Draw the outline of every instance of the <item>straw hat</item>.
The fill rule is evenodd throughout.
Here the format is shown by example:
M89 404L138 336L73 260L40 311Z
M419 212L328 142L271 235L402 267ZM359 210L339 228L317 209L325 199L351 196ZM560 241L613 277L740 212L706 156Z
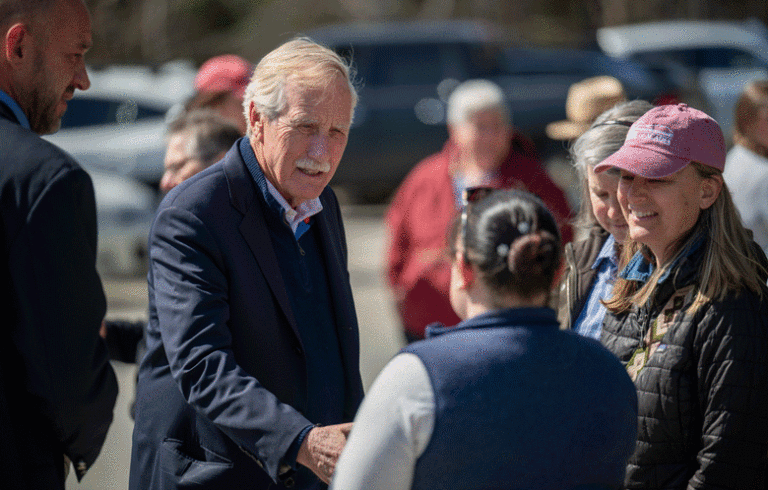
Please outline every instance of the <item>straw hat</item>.
M548 124L546 128L546 133L549 138L556 140L568 140L576 138L585 132L599 115L618 103L626 100L626 95L622 83L614 77L606 76L597 76L580 81L571 85L568 91L566 102L566 112L567 120L559 121Z

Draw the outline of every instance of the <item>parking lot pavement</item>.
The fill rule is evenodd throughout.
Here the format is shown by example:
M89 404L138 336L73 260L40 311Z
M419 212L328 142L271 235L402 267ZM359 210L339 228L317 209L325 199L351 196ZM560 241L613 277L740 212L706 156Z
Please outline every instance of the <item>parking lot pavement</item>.
M383 215L384 206L343 206L343 212L349 252L349 270L360 327L361 349L361 372L366 390L378 373L404 343L390 295L384 283L383 265L385 260ZM79 485L71 473L67 483L67 490L127 490L133 423L129 416L129 408L135 393L135 365L114 362L120 388L113 422L104 447L97 461ZM108 318L134 319L145 319L147 315L147 295L146 282L143 277L124 279L104 277L103 281L108 300Z

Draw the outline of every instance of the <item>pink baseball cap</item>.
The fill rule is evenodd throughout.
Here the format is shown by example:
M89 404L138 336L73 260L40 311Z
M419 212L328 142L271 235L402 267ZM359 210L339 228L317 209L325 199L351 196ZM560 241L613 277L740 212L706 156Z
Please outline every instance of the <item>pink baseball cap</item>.
M648 111L630 127L623 145L619 150L594 167L594 171L598 173L614 167L648 178L659 178L668 176L682 170L691 160L724 171L726 148L722 131L716 121L702 111L692 108L685 104L658 106Z
M214 57L204 62L198 71L194 80L194 89L198 92L207 92L230 91L239 97L242 97L249 82L254 68L252 64L237 55L228 54Z

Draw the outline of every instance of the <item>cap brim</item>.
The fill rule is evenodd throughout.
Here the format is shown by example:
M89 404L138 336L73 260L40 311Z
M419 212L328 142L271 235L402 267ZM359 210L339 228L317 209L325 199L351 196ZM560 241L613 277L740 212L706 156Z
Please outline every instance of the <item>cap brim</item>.
M690 161L686 159L661 153L650 149L626 145L594 167L594 172L599 173L613 167L627 171L633 174L648 178L662 178L673 174L684 168Z
M574 139L578 137L589 129L590 124L586 123L580 123L569 120L563 120L561 121L554 122L547 124L545 130L547 135L550 139L557 140L567 140Z

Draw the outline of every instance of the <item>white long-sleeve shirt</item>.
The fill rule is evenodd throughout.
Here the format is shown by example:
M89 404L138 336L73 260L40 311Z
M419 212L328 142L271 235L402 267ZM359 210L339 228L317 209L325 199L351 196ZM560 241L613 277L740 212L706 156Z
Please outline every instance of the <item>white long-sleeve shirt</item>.
M435 418L434 392L425 366L416 355L405 353L394 357L380 373L369 390L358 412L346 446L338 462L331 486L331 490L407 490L411 488L416 461L423 453L431 439Z

